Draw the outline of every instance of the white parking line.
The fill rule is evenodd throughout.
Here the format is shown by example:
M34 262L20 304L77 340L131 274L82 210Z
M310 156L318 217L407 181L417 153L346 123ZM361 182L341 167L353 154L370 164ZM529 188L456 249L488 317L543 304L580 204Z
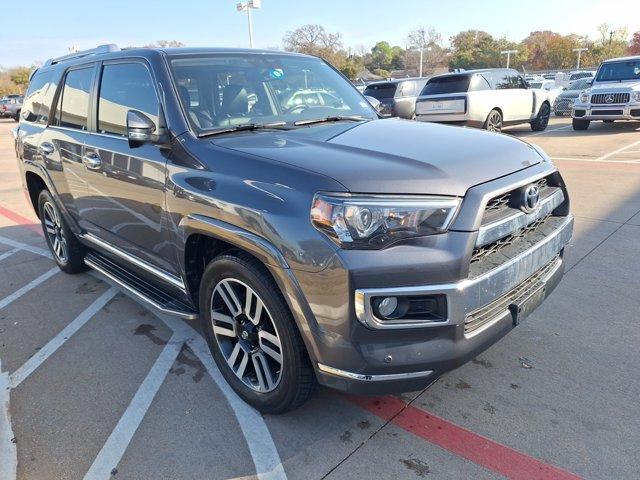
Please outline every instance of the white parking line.
M111 476L111 471L117 466L144 417L150 405L182 348L184 341L179 335L174 334L166 345L137 391L129 405L86 474L83 480L108 480Z
M20 251L20 249L18 248L14 248L2 254L0 254L0 261L1 261Z
M7 373L2 371L2 365L0 361L0 479L7 480L12 480L16 478L17 472L17 452L10 419L9 400L10 393L9 386L9 377Z
M570 125L566 125L564 126L552 129L547 129L543 131L533 133L521 136L525 138L532 137L561 130L567 129L573 127Z
M10 388L16 388L21 383L59 348L89 320L111 300L119 291L116 287L111 287L99 297L82 312L33 356L13 373L10 376Z
M56 266L33 280L27 284L6 297L0 300L0 309L5 307L12 302L28 292L51 277L57 273L62 271Z
M35 254L49 258L53 258L51 254L48 250L37 247L27 244L20 242L18 242L3 236L0 236L0 243L16 248L30 252Z
M569 157L552 157L552 160L567 161L585 162L598 163L623 164L640 164L640 160L602 160L598 158Z
M602 156L597 159L598 161L602 161L607 159L615 155L624 151L637 145L640 145L640 141L638 141L623 147L622 147L613 151Z

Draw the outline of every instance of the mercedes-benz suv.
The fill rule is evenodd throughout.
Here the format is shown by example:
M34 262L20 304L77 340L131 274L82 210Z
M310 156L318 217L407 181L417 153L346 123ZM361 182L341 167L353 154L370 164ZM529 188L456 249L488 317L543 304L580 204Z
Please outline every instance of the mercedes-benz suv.
M574 130L587 130L591 121L600 120L609 123L618 120L631 120L640 121L640 56L609 59L600 65L590 87L582 91L574 103L572 110L573 126Z
M573 228L566 187L558 170L541 149L506 135L396 119L380 119L364 97L337 71L319 58L291 53L232 49L127 49L105 46L48 61L32 75L15 138L24 189L39 217L53 259L65 273L78 273L91 266L140 300L168 314L199 321L221 373L240 396L262 412L283 412L304 403L317 383L355 393L411 391L428 385L437 376L475 357L525 319L552 291L563 274L563 253ZM328 102L290 103L297 92L325 92Z

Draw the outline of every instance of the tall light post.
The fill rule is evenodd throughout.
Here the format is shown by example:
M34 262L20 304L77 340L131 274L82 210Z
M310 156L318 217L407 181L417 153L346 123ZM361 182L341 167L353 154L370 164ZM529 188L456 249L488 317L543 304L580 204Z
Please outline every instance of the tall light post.
M513 53L514 55L518 53L518 50L506 50L499 53L502 55L507 55L507 63L506 68L509 68L510 66L510 58Z
M588 48L576 48L572 49L573 52L577 52L577 64L576 69L580 69L581 56L582 52L588 51Z
M420 54L419 63L419 77L423 77L423 55L424 51L428 52L432 51L432 47L417 47L412 50L418 50Z
M237 3L237 11L247 11L249 35L250 48L253 48L253 30L251 10L261 8L261 0L249 0L243 3L241 2Z

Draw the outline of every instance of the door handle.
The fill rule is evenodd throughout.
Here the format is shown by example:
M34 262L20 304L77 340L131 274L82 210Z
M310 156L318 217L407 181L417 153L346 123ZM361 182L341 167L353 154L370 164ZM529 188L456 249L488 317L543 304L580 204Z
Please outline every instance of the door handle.
M47 156L52 154L55 150L55 148L53 144L49 142L44 142L39 145L38 150L41 155Z
M87 169L94 170L100 170L102 162L98 154L94 153L86 153L82 158L82 162Z

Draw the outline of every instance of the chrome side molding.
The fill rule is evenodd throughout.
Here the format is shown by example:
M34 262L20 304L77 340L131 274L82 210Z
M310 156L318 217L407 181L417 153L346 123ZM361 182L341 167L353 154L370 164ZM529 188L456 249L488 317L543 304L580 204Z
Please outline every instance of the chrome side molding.
M132 255L92 234L90 233L84 233L79 236L84 240L98 247L103 249L120 258L138 267L155 276L163 282L178 288L186 293L186 287L182 279L156 267L141 259Z

